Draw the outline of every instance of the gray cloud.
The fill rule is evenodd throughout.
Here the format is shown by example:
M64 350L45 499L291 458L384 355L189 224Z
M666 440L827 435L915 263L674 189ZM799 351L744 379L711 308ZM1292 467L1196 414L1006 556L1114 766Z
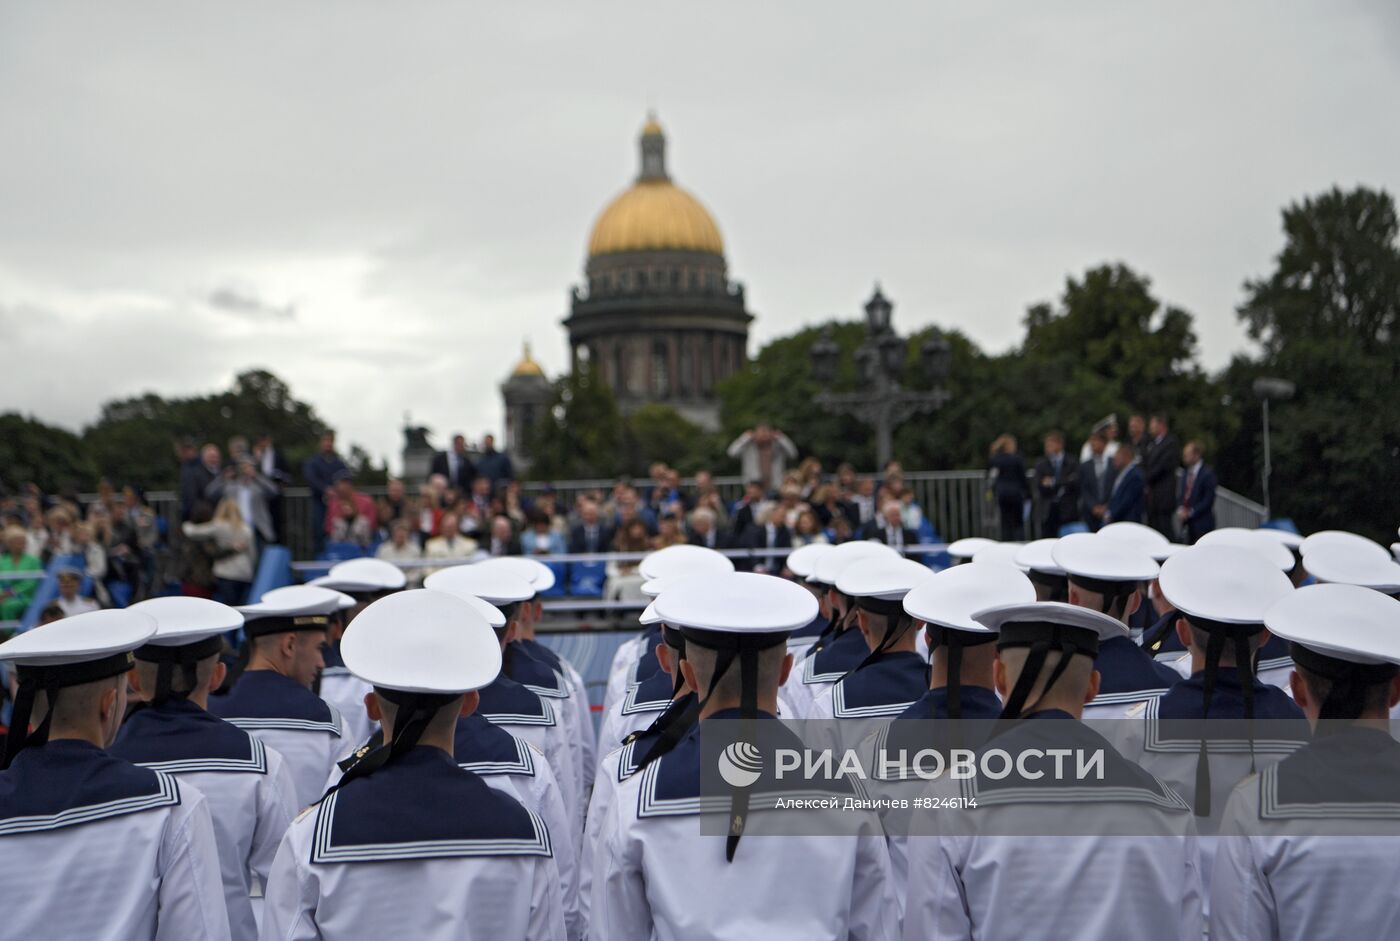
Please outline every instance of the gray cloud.
M286 321L295 320L297 305L291 302L278 305L262 299L256 293L240 287L224 286L214 290L207 295L206 301L210 307L218 311L238 317L254 321L275 320Z

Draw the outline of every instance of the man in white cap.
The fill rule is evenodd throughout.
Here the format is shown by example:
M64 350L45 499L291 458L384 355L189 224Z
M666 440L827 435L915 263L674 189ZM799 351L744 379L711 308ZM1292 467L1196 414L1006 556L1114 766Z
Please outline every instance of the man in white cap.
M809 592L783 579L760 574L738 573L685 580L657 596L657 616L686 636L686 658L680 667L702 700L700 724L666 754L621 784L602 831L594 881L590 936L600 938L748 938L757 931L767 938L890 938L894 932L894 914L888 898L888 862L882 836L867 829L840 836L744 835L751 822L758 829L771 801L772 776L761 774L717 800L727 805L727 837L696 832L703 817L701 731L712 723L735 718L763 741L784 736L801 746L775 719L778 687L793 661L786 651L786 634L808 623L818 607Z
M826 591L820 586L808 580L814 571L817 560L835 548L832 544L824 542L813 542L799 547L788 556L786 566L796 582L805 586L818 598L819 612L808 625L796 631L789 637L788 646L790 652L797 656L805 652L821 635L828 625L831 611Z
M934 576L924 565L901 557L877 556L858 560L842 569L837 578L836 591L854 600L858 628L869 651L859 664L816 697L803 718L855 720L895 717L906 710L929 689L929 664L916 650L918 634L913 617L907 614L902 601L911 589Z
M262 937L268 941L296 938L564 938L566 929L551 836L539 817L455 762L454 737L458 718L475 710L478 691L500 671L500 644L485 620L466 600L441 592L413 590L393 594L368 605L344 637L341 650L346 666L375 689L366 706L382 727L385 742L359 758L317 805L292 824L276 857L265 903Z
M853 563L865 558L903 558L884 543L868 541L842 543L818 559L808 580L825 590L831 612L827 627L807 650L785 684L784 697L799 718L804 717L824 691L860 664L870 652L863 636L856 626L855 600L839 591L837 582L840 572Z
M1199 941L1202 932L1201 893L1193 819L1186 804L1166 787L1120 755L1109 742L1080 720L1100 681L1093 662L1104 641L1129 635L1119 619L1080 606L1051 602L1003 605L977 614L976 619L998 635L997 687L1005 699L1005 730L984 744L978 755L1005 754L1005 759L978 761L971 779L939 779L930 790L934 797L956 796L972 803L918 817L908 845L909 867L903 938L1172 938ZM1088 756L1098 756L1098 773L1077 774L1073 769ZM1063 766L1045 758L1065 748Z
M390 562L373 558L357 558L333 565L327 575L312 580L309 584L346 594L354 599L355 605L332 620L328 634L328 643L323 652L325 665L321 672L316 692L339 711L344 722L348 741L354 743L362 742L374 732L374 727L367 717L363 703L370 688L345 668L339 652L340 641L345 629L368 604L387 594L404 589L407 579L403 571Z
M684 651L683 638L675 631L668 632L655 613L654 599L666 584L675 584L680 578L650 580L642 585L642 593L654 600L638 619L644 631L654 628L660 631L657 644L652 653L658 667L643 679L629 685L621 699L602 718L599 739L608 751L618 748L633 733L651 726L658 716L668 709L684 684L678 666Z
M219 858L208 803L199 790L166 774L133 765L103 751L115 737L126 706L126 676L134 662L131 652L152 638L157 624L149 616L130 610L106 610L77 615L28 631L0 645L0 660L16 667L19 685L0 778L0 856L9 864L0 885L0 919L5 937L61 941L118 938L128 941L186 938L229 939L229 923L219 876Z
M1059 538L1042 538L1026 544L1018 548L1012 561L1015 566L1024 572L1034 586L1037 600L1064 602L1068 596L1068 580L1066 572L1053 560L1053 550Z
M194 785L209 801L232 937L237 941L255 941L258 931L250 894L254 877L265 886L281 837L300 808L293 779L283 757L246 732L207 711L210 691L220 684L225 667L220 660L224 633L239 629L244 619L234 608L206 599L171 595L142 602L129 609L154 618L158 632L134 652L136 663L130 682L142 704L130 714L109 751L118 758L175 776L180 782Z
M313 586L295 586L280 590L275 598L240 607L251 653L248 665L229 694L209 697L209 710L259 739L282 756L294 778L298 807L308 806L318 798L337 759L356 743L344 737L340 712L310 689L324 663L322 653L331 619L347 598L341 593Z
M1387 715L1400 699L1400 602L1359 586L1325 584L1301 588L1280 600L1264 615L1268 630L1291 641L1296 668L1292 678L1294 698L1316 730L1312 743L1239 785L1229 799L1211 883L1211 937L1238 939L1301 939L1400 936L1400 854L1396 850L1400 829L1400 746L1391 735Z
M563 792L565 805L573 824L572 837L582 833L587 783L581 777L581 752L558 689L542 692L543 687L529 686L512 678L503 670L478 692L479 703L476 710L482 717L532 745L544 754ZM506 618L506 625L495 630L505 660L514 628L514 618L521 603L534 595L534 589L521 578L501 571L481 570L478 565L462 565L439 570L425 580L425 588L456 594L473 595L500 609Z
M1068 575L1068 603L1105 614L1125 625L1124 635L1106 637L1097 652L1096 666L1101 678L1094 701L1086 705L1085 716L1091 719L1120 718L1134 705L1162 695L1180 676L1174 670L1156 662L1132 640L1126 624L1142 602L1142 586L1156 578L1160 568L1152 558L1126 541L1106 535L1110 526L1095 534L1074 534L1061 538L1052 549L1052 559Z

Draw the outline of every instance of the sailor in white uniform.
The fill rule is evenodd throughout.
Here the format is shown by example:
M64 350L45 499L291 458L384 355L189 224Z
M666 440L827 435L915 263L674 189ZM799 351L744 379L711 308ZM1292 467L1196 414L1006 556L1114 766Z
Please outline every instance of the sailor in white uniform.
M1290 578L1290 582L1296 589L1308 576L1301 570L1300 557L1288 548L1288 540L1268 535L1272 530L1227 527L1206 533L1198 540L1197 545L1228 546L1247 549L1261 554ZM1288 652L1288 644L1280 638L1269 636L1257 651L1254 673L1260 683L1279 688L1287 695L1290 690L1289 679L1293 670L1293 664ZM1189 677L1191 658L1187 656L1173 665L1185 664L1184 675Z
M250 662L228 695L210 696L209 709L278 752L287 763L295 783L298 807L306 807L319 798L335 761L356 744L344 736L339 711L310 690L324 662L322 654L330 619L348 597L341 593L313 586L295 586L280 590L275 598L238 608L245 618L244 631L251 649Z
M1142 603L1142 585L1158 577L1158 563L1130 541L1114 535L1105 535L1111 528L1107 526L1097 534L1079 533L1060 538L1052 550L1053 562L1066 572L1068 582L1067 601L1106 614L1126 625ZM1097 652L1096 667L1102 679L1095 700L1085 707L1085 720L1120 718L1134 705L1160 696L1181 677L1173 669L1154 660L1127 635L1107 637Z
M638 619L644 630L654 629L659 631L658 642L652 653L658 668L641 681L631 684L624 695L611 712L604 715L599 736L604 748L611 751L620 747L631 734L649 727L659 715L668 709L684 684L678 665L684 649L683 637L676 631L667 631L655 613L654 599L666 584L674 584L677 579L652 579L642 585L642 592L654 600Z
M989 538L976 536L961 538L948 545L946 550L948 554L954 561L954 565L970 563L976 553L989 546L996 545L997 541Z
M483 569L478 563L441 569L426 578L425 588L457 594L472 594L501 610L508 621L505 627L497 630L503 653L503 669L493 682L479 691L478 714L538 748L546 757L564 793L565 803L574 826L571 835L576 842L583 832L583 816L587 805L586 784L582 776L582 750L575 732L576 724L572 710L578 705L570 701L565 681L543 664L522 656L518 663L512 645L520 605L535 595L534 588L520 576L497 569Z
M810 593L788 581L763 574L735 573L681 581L657 597L657 615L686 636L686 657L681 666L690 684L702 692L701 723L670 751L621 783L604 824L595 867L589 936L601 939L786 938L891 938L897 929L888 893L888 859L877 825L834 836L780 835L760 832L785 783L764 769L748 788L710 795L701 794L701 729L733 719L761 742L797 740L775 717L778 685L792 663L786 651L786 634L810 622L818 607ZM711 806L724 814L715 824L730 823L711 836L699 829Z
M364 699L369 690L369 686L351 674L345 667L338 651L343 632L365 606L382 596L405 588L407 580L403 571L390 562L373 558L360 558L343 561L332 566L327 575L311 580L308 584L340 592L354 599L354 606L342 613L342 623L332 624L324 654L325 666L321 672L315 691L341 714L347 740L352 743L364 742L376 729L365 713ZM261 600L269 600L275 592L268 592Z
M103 751L117 733L126 705L126 676L134 662L131 651L149 641L157 629L152 617L132 610L104 610L76 615L30 630L0 645L0 660L16 667L19 685L0 778L0 858L5 861L4 879L0 879L0 933L7 938L53 941L174 941L230 938L229 925L219 874L219 857L208 803L198 789L167 774L132 765Z
M182 783L193 784L208 800L218 849L226 904L234 941L256 941L258 930L250 895L255 878L260 887L266 884L276 850L288 826L299 810L294 783L282 757L246 732L206 711L211 689L221 684L225 667L219 658L224 634L243 625L243 617L231 607L203 598L174 596L144 601L130 608L154 618L158 632L135 652L136 666L130 682L143 702L130 714L109 751L114 756L175 777Z
M1211 882L1211 937L1243 941L1400 936L1400 771L1400 744L1392 737L1386 716L1400 701L1400 601L1358 586L1323 584L1300 588L1271 607L1264 619L1270 631L1291 641L1296 668L1292 680L1294 697L1316 729L1312 743L1240 784L1229 799Z
M663 548L645 556L639 564L639 574L647 581L659 584L662 580L683 576L730 573L735 570L733 562L721 553L705 547L682 544ZM659 625L645 626L640 635L622 644L614 656L605 693L603 708L604 716L611 714L630 686L654 674L657 665L652 653L660 637Z
M1099 681L1092 661L1104 639L1129 635L1117 617L1056 601L999 606L977 614L977 620L998 634L997 686L1006 700L1004 727L978 753L1005 752L1012 764L977 762L978 773L961 781L945 776L930 786L930 797L963 799L960 809L933 811L918 818L909 842L909 875L903 934L907 941L926 938L1005 939L1031 937L1046 939L1172 938L1199 941L1202 932L1201 891L1193 817L1184 801L1137 766L1124 759L1108 741L1079 720ZM1038 760L1054 748L1084 756L1102 754L1102 777L1081 776Z
M558 939L566 937L559 881L547 826L521 803L458 766L453 754L457 717L473 712L478 690L500 673L500 647L493 630L469 603L440 591L414 590L391 594L367 606L341 643L346 666L375 688L369 708L388 742L359 757L334 789L292 824L278 852L268 888L261 937L266 941L317 939L410 938L423 941Z
M529 556L498 556L475 563L489 571L497 569L510 572L524 579L535 589L535 595L520 605L517 618L516 636L512 643L514 648L535 661L543 663L561 677L571 703L581 754L583 776L585 783L591 779L596 762L597 740L586 683L574 665L536 637L536 628L543 616L542 593L551 590L556 585L556 575L549 566Z
M798 718L805 717L817 699L833 684L859 665L870 652L863 636L856 626L856 606L853 599L839 591L836 580L847 566L866 558L903 558L897 551L882 543L874 541L853 541L841 544L818 558L808 579L826 592L831 613L827 627L802 655L784 685L783 696Z
M805 586L818 598L819 613L809 625L796 631L789 637L788 649L795 657L799 657L821 636L829 622L831 611L825 588L808 580L813 573L817 559L835 549L831 543L815 542L798 547L787 557L786 567L796 582Z

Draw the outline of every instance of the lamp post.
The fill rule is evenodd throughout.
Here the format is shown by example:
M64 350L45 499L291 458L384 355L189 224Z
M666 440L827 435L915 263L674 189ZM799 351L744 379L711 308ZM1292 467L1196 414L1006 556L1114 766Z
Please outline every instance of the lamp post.
M864 306L867 336L854 354L860 382L865 391L850 393L821 392L815 400L832 413L848 414L875 428L878 465L883 468L892 457L892 437L894 427L916 414L937 409L948 401L950 394L942 387L950 371L951 347L936 326L920 348L920 364L923 372L933 380L935 388L930 391L905 390L899 382L905 371L907 342L895 333L892 326L893 305L882 293L877 285L873 295ZM818 382L829 384L836 378L841 354L828 326L809 352L813 373Z
M1262 481L1263 501L1266 519L1271 518L1270 484L1271 470L1270 409L1270 399L1284 400L1291 398L1297 389L1293 382L1278 378L1262 377L1255 380L1252 387L1254 394L1262 400L1263 442L1264 453L1263 458Z

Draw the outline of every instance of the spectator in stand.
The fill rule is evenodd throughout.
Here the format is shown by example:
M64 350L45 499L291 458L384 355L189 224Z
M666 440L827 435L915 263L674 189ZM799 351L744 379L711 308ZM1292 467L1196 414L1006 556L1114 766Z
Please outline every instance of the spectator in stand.
M641 600L640 587L644 580L638 573L639 560L608 560L605 569L604 598L612 600ZM635 516L625 528L619 529L613 539L611 550L618 553L645 553L650 551L650 534L641 519Z
M755 521L740 538L739 547L754 550L784 550L793 548L792 531L784 524L781 512L773 504L762 504L755 514ZM786 553L779 555L763 555L748 559L735 559L736 568L759 573L779 574L786 566Z
M991 446L988 471L988 487L1000 514L1000 541L1021 541L1025 539L1024 524L1026 500L1029 496L1026 478L1026 467L1019 453L1017 439L1012 435L1004 433L995 439Z
M181 594L195 597L212 598L216 582L213 571L214 547L212 540L199 540L192 538L182 538L175 545L175 573L181 584ZM191 518L182 525L205 526L211 522L215 508L206 501L200 500L192 507Z
M1092 450L1091 443L1094 436L1099 436L1102 440L1104 445L1102 454L1110 462L1118 446L1118 427L1116 415L1111 414L1096 422L1092 427L1089 437L1082 446L1079 458L1081 466L1087 463L1091 459Z
M497 515L491 519L489 541L485 543L484 547L489 555L494 557L503 556L517 556L522 554L522 545L520 539L516 537L514 527L509 517L502 515Z
M1216 524L1214 510L1217 482L1214 470L1204 463L1204 450L1200 441L1192 440L1183 449L1182 462L1185 468L1177 517L1182 527L1185 543L1194 544L1205 534L1213 530Z
M251 454L245 452L236 458L235 463L224 468L221 474L209 483L205 492L206 498L216 504L226 497L233 500L238 506L243 519L248 522L261 546L276 541L277 531L274 525L270 508L271 501L277 497L277 486L262 475Z
M190 521L181 525L185 537L207 543L213 561L212 572L215 582L213 599L227 605L240 605L245 603L256 570L256 548L254 535L251 528L243 518L236 501L230 498L225 498L218 503L210 523L198 524Z
M795 527L799 516L805 511L810 511L810 507L802 501L801 486L796 480L789 480L782 485L780 492L780 499L776 509L778 515L774 520L790 530Z
M426 546L427 541L439 534L441 518L446 509L443 503L443 495L445 488L445 479L438 475L434 475L420 487L418 505L417 517L414 521L420 546Z
M528 524L529 501L524 496L522 483L513 479L505 482L496 496L500 504L499 512L503 512L511 521L513 527L518 531L522 531Z
M75 567L62 567L57 574L58 596L55 600L65 617L98 610L101 606L90 597L80 594L83 577L82 572Z
M362 514L361 509L354 501L345 501L333 500L331 512L327 519L330 529L328 536L330 543L349 543L366 549L374 539L375 529L373 519Z
M528 555L551 555L564 554L567 549L563 536L554 527L552 518L541 505L544 501L538 501L536 506L531 512L528 519L528 528L519 536L522 553Z
M285 489L292 481L291 465L280 448L275 445L271 433L264 431L257 435L252 450L252 456L262 477L272 484L275 492L267 498L268 511L271 523L272 536L268 541L275 543L282 543L285 524L283 494Z
M83 574L90 579L91 593L101 606L110 607L112 602L104 582L108 574L107 554L103 546L95 540L93 527L85 521L75 524L72 530L72 556L82 559Z
M465 437L460 433L453 436L451 449L435 454L431 467L431 473L444 476L449 485L464 493L470 492L477 470L468 453Z
M393 563L415 562L423 558L423 552L412 537L412 528L407 520L399 519L390 524L389 537L378 546L375 553L376 558ZM421 580L422 570L417 568L406 568L405 573L410 586L417 586Z
M777 489L784 478L787 462L796 460L798 453L797 448L786 435L763 422L754 428L743 433L730 444L727 450L728 457L740 459L743 479L750 481L759 481L765 494Z
M1060 527L1079 519L1079 485L1077 460L1065 452L1063 433L1052 431L1044 437L1044 454L1035 466L1034 475L1040 498L1041 520L1041 535L1045 538L1059 537Z
M464 560L469 558L477 551L478 545L475 540L463 535L459 529L459 519L456 514L446 511L441 514L438 529L439 535L427 540L424 550L424 558L436 560ZM435 570L426 570L424 576Z
M802 460L797 471L797 476L800 489L800 496L803 501L810 502L818 488L822 486L823 482L822 466L820 460L812 456Z
M799 514L792 538L793 547L796 548L813 543L824 543L829 541L826 536L815 512L810 509L805 509Z
M44 560L48 540L48 532L45 516L40 498L30 493L21 500L26 521L27 553Z
M1081 518L1091 531L1096 531L1104 525L1104 517L1107 512L1108 497L1113 485L1115 469L1112 457L1107 451L1107 441L1100 432L1091 435L1087 445L1088 456L1080 465L1080 484Z
M349 470L335 450L335 432L326 429L320 436L317 452L303 463L303 475L311 492L312 530L316 544L315 548L318 553L324 546L324 535L328 529L326 521L327 503L340 474Z
M907 546L918 544L918 537L916 531L905 527L903 520L903 506L896 500L888 500L882 505L880 517L866 524L861 531L861 539L876 540L901 551Z
M649 508L641 504L637 491L628 485L617 493L614 500L616 511L615 528L620 531L634 518L639 519L647 529L649 536L657 531L657 521L655 516Z
M407 495L404 483L400 478L390 478L386 485L386 493L376 500L376 509L379 535L383 538L388 539L396 522L413 520L415 509Z
M1149 420L1148 432L1151 437L1151 444L1142 462L1145 485L1148 524L1170 540L1174 537L1173 526L1179 504L1177 473L1180 465L1182 449L1176 437L1171 434L1166 416L1159 412L1153 414Z
M688 538L690 544L717 550L728 548L728 542L721 533L716 516L713 510L701 505L690 513L690 532Z
M850 524L859 520L859 510L854 504L842 499L838 484L823 484L814 492L811 503L819 523L824 528L830 528L836 516L844 516Z
M714 482L711 471L703 469L696 472L695 479L695 494L691 505L695 508L705 507L715 515L715 527L721 531L729 528L729 514L727 506Z
M663 514L660 518L658 526L658 534L651 540L652 549L659 549L688 542L686 536L682 530L680 518L674 514L669 512Z
M333 487L328 496L326 503L327 516L324 524L327 535L333 534L337 528L337 522L343 524L350 520L356 534L362 529L371 534L378 514L373 499L354 487L352 476L347 468L336 473ZM368 544L368 535L363 544Z
M1102 518L1104 524L1121 521L1142 522L1144 511L1144 481L1139 462L1132 444L1123 441L1115 454L1114 461L1114 478L1110 488L1106 511Z
M1134 414L1129 417L1127 425L1128 437L1125 443L1132 446L1139 463L1145 460L1152 441L1147 434L1145 418L1139 414Z
M829 541L833 544L839 544L850 541L854 538L857 531L850 520L844 516L836 516L829 527L824 531Z
M492 485L490 479L484 476L477 476L473 482L470 496L466 500L460 510L464 532L487 534L492 513Z
M13 525L4 530L4 552L0 556L0 574L23 571L36 571L42 575L43 566L39 558L27 551L28 537L24 530ZM28 607L39 584L39 579L17 579L0 581L0 621L18 620Z
M611 529L603 523L598 502L591 500L587 500L579 504L579 522L571 529L568 545L568 552L575 554L596 553L609 551L614 538Z
M490 482L490 491L494 492L500 483L514 478L514 469L509 456L496 450L494 436L488 432L482 439L482 450L476 465L476 473Z
M46 563L54 558L73 554L72 528L75 515L63 504L50 509L44 516L46 531L44 539L43 557Z
M181 516L182 522L189 519L195 503L205 499L206 487L221 473L222 465L221 454L217 444L205 444L196 455L193 440L184 438L176 450L181 462L179 487Z
M731 508L732 530L736 541L743 541L747 532L756 522L756 513L764 502L765 490L761 481L751 479L746 486L744 494Z
M874 479L869 477L857 480L856 490L851 499L857 510L858 519L852 522L862 524L868 523L875 518L877 502L876 497L876 483Z

